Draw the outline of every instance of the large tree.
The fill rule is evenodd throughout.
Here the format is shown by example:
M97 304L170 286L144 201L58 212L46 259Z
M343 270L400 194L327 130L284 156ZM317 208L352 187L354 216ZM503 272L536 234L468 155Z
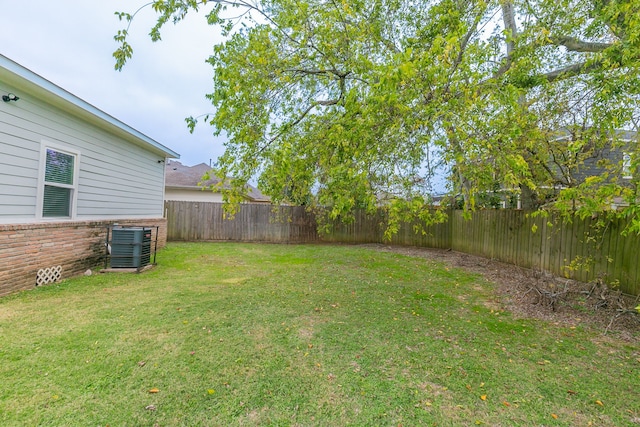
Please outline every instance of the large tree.
M417 215L430 219L428 207L434 170L447 174L450 193L461 197L467 210L477 206L482 196L497 190L518 193L527 207L555 207L584 216L608 209L622 199L629 206L617 213L634 217L640 231L637 184L620 181L623 168L637 169L640 151L636 137L632 142L617 140L618 129L638 130L640 82L640 0L422 0L265 0L247 1L166 0L149 3L159 16L150 36L156 41L165 22L180 22L187 13L205 10L206 19L228 36L208 60L214 68L214 87L208 96L216 110L204 120L228 137L225 154L219 159L219 174L236 183L226 195L232 202L248 179L258 177L260 188L278 202L330 205L334 217L345 215L355 208L375 209L383 201L396 216ZM119 70L132 54L125 29L115 36L122 46L114 53ZM596 178L578 180L580 170L597 157L602 171ZM598 158L598 153L624 144L625 160ZM119 15L131 22L132 16L125 13Z

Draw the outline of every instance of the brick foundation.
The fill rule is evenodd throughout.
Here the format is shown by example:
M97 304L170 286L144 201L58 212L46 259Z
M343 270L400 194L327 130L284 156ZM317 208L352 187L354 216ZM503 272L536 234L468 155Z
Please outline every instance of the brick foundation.
M156 239L154 226L159 226L157 240L158 248L165 247L167 227L165 218L156 219L105 221L84 221L5 225L0 225L0 296L23 290L35 288L37 273L39 269L62 266L62 279L84 273L87 269L104 265L105 243L107 227L115 222L121 225L153 226L152 241Z

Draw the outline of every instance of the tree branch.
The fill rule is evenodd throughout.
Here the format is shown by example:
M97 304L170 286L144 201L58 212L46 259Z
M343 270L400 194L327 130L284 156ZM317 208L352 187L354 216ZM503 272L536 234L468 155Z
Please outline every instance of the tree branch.
M301 115L292 122L287 124L283 126L282 130L274 136L262 147L258 150L257 154L263 153L266 149L289 129L295 126L301 122L315 106L313 103L308 106L306 110L301 113Z
M265 145L258 150L257 154L261 154L265 150L278 139L286 132L297 125L318 105L323 106L330 106L339 104L343 97L343 93L341 93L339 98L330 100L322 100L314 101L293 121L284 125L278 133L271 138L269 140Z
M523 79L513 82L517 87L526 88L530 88L538 86L545 82L550 83L564 79L573 77L596 70L602 67L602 61L584 61L582 62L576 63L554 70L545 73L533 75ZM492 77L480 83L485 84L495 80L508 71L508 67L502 66Z
M563 46L570 51L575 52L600 52L614 45L613 43L591 42L582 40L569 36L559 36L551 38L551 42L555 45Z
M598 68L602 65L600 61L589 63L585 62L577 63L555 70L545 73L535 77L537 79L541 79L546 81L550 83L560 79L572 77L594 70Z
M348 71L341 71L333 69L332 70L320 69L305 69L294 68L290 69L286 69L282 71L287 72L291 72L299 74L312 75L332 74L340 78L344 78L348 76L352 72Z
M329 100L321 100L315 101L315 104L323 106L330 106L339 104L342 98L342 93L340 97L341 98Z
M515 14L513 2L511 0L507 0L501 4L504 25L507 36L506 47L507 45L507 60L509 63L512 53L515 48L515 40L518 34L517 25L515 19Z

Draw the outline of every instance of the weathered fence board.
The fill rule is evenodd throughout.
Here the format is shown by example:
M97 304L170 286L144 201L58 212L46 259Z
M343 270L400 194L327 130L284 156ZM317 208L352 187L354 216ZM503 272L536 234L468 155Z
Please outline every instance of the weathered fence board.
M451 233L451 248L458 251L478 255L529 268L543 270L559 275L583 281L599 279L609 284L617 284L623 292L636 295L640 295L640 237L634 234L620 235L629 223L625 220L613 220L604 228L595 228L595 220L591 218L583 220L576 219L571 223L563 223L558 217L552 216L548 218L532 217L529 213L521 211L492 211L488 210L474 213L469 221L462 219L462 213L458 211L450 213ZM479 234L477 228L481 228L483 234ZM468 240L475 239L475 243Z
M304 207L276 207L260 204L243 204L233 219L226 218L222 203L210 203L170 201L165 203L165 210L168 223L168 240L179 241L245 241L287 243L310 242L318 241L317 228L314 216L306 211Z
M269 205L243 204L234 219L226 219L220 203L174 202L165 203L168 226L168 241L246 241L288 243L330 242L349 243L385 243L400 245L440 248L447 248L584 281L600 279L609 284L618 284L623 292L640 295L640 238L636 235L620 235L628 224L625 220L613 220L604 228L594 228L595 220L589 218L583 221L576 218L572 223L563 223L559 217L552 215L546 218L540 216L532 217L529 212L514 210L487 210L474 212L469 219L464 219L462 211L450 211L447 223L423 227L424 233L415 233L416 223L403 224L389 242L384 240L386 218L382 210L373 216L361 211L355 213L353 222L346 223L329 221L331 232L318 235L316 216L302 207L274 207Z

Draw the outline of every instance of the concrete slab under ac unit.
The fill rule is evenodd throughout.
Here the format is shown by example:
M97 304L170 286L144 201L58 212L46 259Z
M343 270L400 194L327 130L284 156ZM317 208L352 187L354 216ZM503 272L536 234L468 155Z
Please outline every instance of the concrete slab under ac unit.
M149 264L144 267L139 269L137 268L106 268L99 271L101 273L140 273L151 269L155 267L155 264Z

